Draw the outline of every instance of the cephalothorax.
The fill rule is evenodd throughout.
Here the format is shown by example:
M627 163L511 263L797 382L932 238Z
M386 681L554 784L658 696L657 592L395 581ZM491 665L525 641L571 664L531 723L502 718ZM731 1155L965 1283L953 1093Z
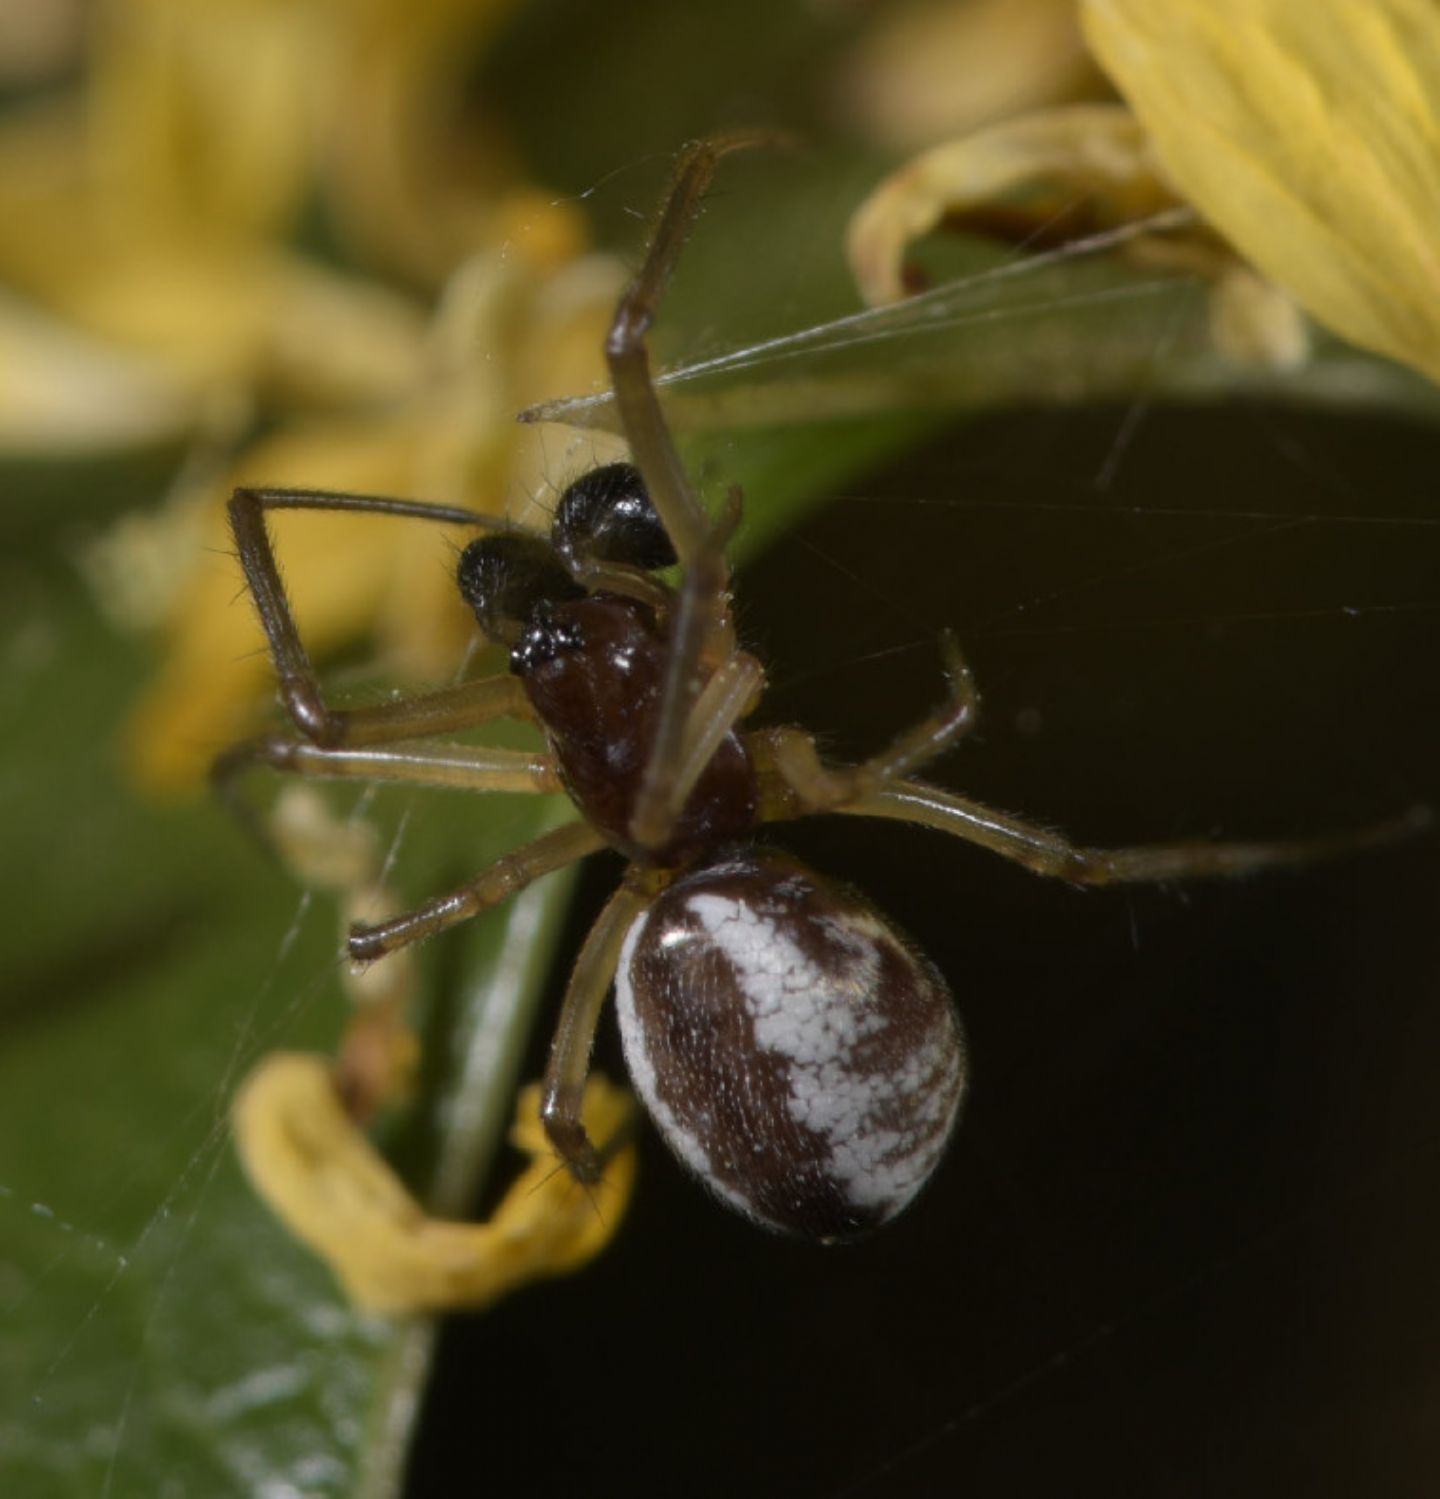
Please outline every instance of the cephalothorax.
M571 977L544 1081L541 1116L550 1141L578 1181L599 1181L613 1141L590 1139L580 1112L593 1037L613 980L632 1081L672 1151L723 1201L770 1228L824 1241L847 1238L885 1223L914 1199L941 1157L965 1091L965 1044L948 990L932 966L865 898L754 842L764 825L823 812L905 820L957 835L1038 872L1083 884L1212 876L1307 859L1388 836L1409 822L1336 838L1249 844L1186 843L1107 850L1077 848L1055 834L912 778L973 726L978 698L954 641L942 639L949 697L937 711L861 765L828 765L801 729L743 727L763 694L764 670L735 640L725 548L739 514L738 494L715 520L699 505L676 454L649 371L645 335L718 158L744 139L695 145L683 159L639 275L620 301L606 351L632 461L595 470L564 490L548 538L438 504L291 490L240 490L230 502L234 533L295 729L238 745L216 767L222 782L256 762L299 774L524 792L567 790L580 816L504 858L462 888L390 921L351 929L350 956L375 960L492 906L537 877L608 845L631 862L585 943ZM458 582L484 634L510 648L509 671L406 701L346 713L325 705L280 584L263 513L280 508L344 509L483 528L459 559ZM435 743L433 738L501 716L530 719L545 732L544 755ZM676 587L661 575L678 562Z

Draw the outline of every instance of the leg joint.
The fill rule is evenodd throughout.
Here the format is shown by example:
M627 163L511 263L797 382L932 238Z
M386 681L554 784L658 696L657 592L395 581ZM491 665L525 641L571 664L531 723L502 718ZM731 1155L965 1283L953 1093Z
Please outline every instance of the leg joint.
M603 1162L585 1128L581 1115L582 1093L577 1087L546 1088L541 1105L541 1121L546 1135L575 1180L587 1185L598 1183L601 1177Z
M280 682L280 694L287 713L298 729L311 743L323 748L335 748L345 739L348 715L328 709L324 704L313 681L301 678L292 678Z

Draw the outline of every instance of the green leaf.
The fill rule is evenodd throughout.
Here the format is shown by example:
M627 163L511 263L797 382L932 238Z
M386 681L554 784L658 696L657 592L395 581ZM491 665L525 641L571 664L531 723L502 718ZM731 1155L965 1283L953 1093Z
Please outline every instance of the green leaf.
M228 1140L227 1101L250 1066L272 1047L331 1049L344 1023L334 912L261 858L218 806L159 809L137 802L119 777L113 744L150 666L148 652L107 625L68 564L42 535L13 558L9 735L3 778L11 939L4 950L0 1050L0 1295L8 1312L0 1368L0 1468L11 1491L34 1495L151 1494L161 1472L178 1492L244 1496L264 1490L385 1497L399 1493L406 1442L427 1374L431 1332L428 1324L388 1325L350 1310L323 1269L273 1222L240 1173ZM559 878L425 951L429 1057L421 1099L397 1146L438 1210L464 1216L511 1112L517 1069L553 952L567 880ZM372 814L399 834L396 882L413 901L445 888L554 821L554 800L387 792ZM752 535L771 534L833 478L896 440L894 423L835 435L798 429L715 460L753 490Z
M23 621L12 621L5 796L8 930L0 1069L0 1219L4 1224L0 1280L8 1330L0 1357L0 1460L10 1493L153 1493L160 1473L180 1492L245 1495L282 1480L304 1493L351 1493L360 1462L373 1459L387 1401L413 1398L420 1370L395 1368L407 1336L345 1308L323 1270L272 1222L239 1173L229 1145L226 1100L251 1063L269 1047L331 1047L345 1015L335 975L336 919L261 860L215 806L163 812L135 802L112 769L111 742L149 663L104 624L69 571L40 554L24 557ZM564 886L552 884L466 936L456 987L471 1007L426 1103L440 1106L462 1082L486 1105L447 1136L440 1155L453 1178L457 1155L486 1155L509 1116L510 1086ZM401 869L445 869L461 840L476 863L521 840L553 813L551 806L497 801L445 817L446 840L423 828L401 845Z

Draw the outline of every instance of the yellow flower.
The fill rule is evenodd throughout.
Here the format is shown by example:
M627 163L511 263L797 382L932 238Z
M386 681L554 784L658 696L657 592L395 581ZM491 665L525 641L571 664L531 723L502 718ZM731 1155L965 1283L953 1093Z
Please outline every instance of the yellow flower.
M204 420L218 392L324 406L390 399L414 385L423 355L425 315L407 294L304 257L290 243L302 215L318 197L358 250L431 284L445 280L463 256L503 241L515 222L510 196L521 186L504 149L485 128L467 124L463 154L446 136L475 46L512 7L509 0L140 0L113 0L93 7L84 89L14 110L0 126L0 279L27 302L0 300L0 331L74 378L32 382L22 400L36 420L23 424L0 409L0 434L30 447L87 440L87 414L106 439L144 442L180 434ZM121 421L104 396L128 362L145 396ZM23 380L13 367L0 378L0 397ZM74 381L95 396L86 413L74 399Z
M1271 280L1291 291L1311 315L1353 342L1440 378L1440 247L1435 226L1440 194L1440 10L1429 0L1085 0L1081 12L1091 46L1149 132L1171 178L1213 225Z
M124 436L138 442L178 434L202 419L218 389L276 389L289 399L302 391L323 401L388 395L414 375L424 320L406 297L301 259L285 243L309 188L312 105L330 92L315 29L323 7L234 0L199 8L170 0L134 0L95 8L84 92L44 99L6 117L0 132L0 280L78 335L140 366L167 401L152 400ZM53 433L62 440L86 437L84 412L71 409ZM113 431L114 418L97 400L95 421ZM82 369L78 348L71 346L71 365Z
M1440 259L1433 233L1434 204L1440 201L1440 18L1427 0L1093 0L1079 0L1089 44L1134 111L1134 121L1102 106L1074 107L1012 120L931 150L893 175L856 214L851 231L851 261L866 297L879 301L902 294L904 250L936 226L986 228L1009 212L1015 238L1054 231L1057 211L1070 211L1069 232L1122 223L1168 205L1190 203L1204 218L1195 228L1132 241L1127 253L1198 272L1216 287L1211 316L1218 344L1232 355L1284 367L1304 357L1307 340L1291 300L1350 340L1440 378Z
M513 414L529 402L591 386L600 376L600 342L621 273L611 262L587 257L581 212L522 182L492 130L453 123L477 45L511 8L508 0L115 0L95 10L85 90L31 107L0 124L0 330L11 358L0 362L0 443L70 452L188 436L193 453L164 508L128 518L91 555L92 570L116 618L164 630L165 660L126 737L131 770L152 791L195 789L212 754L249 728L272 686L253 612L237 595L222 502L237 482L415 495L494 511L543 489L565 447L554 429L517 429ZM366 638L401 675L433 677L456 661L464 625L430 531L320 514L287 514L274 527L307 641L321 654ZM445 289L433 313L413 293L314 259L292 245L298 219L318 195L357 253ZM262 412L274 433L245 450L244 438Z

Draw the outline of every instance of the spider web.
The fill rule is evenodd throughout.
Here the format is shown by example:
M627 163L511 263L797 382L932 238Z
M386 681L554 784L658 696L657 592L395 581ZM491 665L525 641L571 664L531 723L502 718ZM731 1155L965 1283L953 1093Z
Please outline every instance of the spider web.
M745 1238L657 1161L631 1237L596 1272L470 1325L482 1359L519 1392L503 1419L540 1460L542 1439L525 1440L527 1412L565 1410L576 1440L553 1463L633 1472L641 1493L670 1447L652 1440L653 1469L606 1438L597 1383L630 1403L668 1350L661 1324L723 1320L727 1295L753 1304L723 1327L690 1408L751 1388L770 1408L739 1422L704 1421L718 1493L764 1454L806 1491L848 1495L934 1492L937 1481L1023 1480L1044 1441L1098 1467L1101 1449L1076 1435L1087 1423L1154 1493L1201 1491L1205 1472L1250 1478L1275 1456L1220 1396L1247 1351L1264 1376L1247 1388L1261 1409L1320 1425L1347 1392L1374 1417L1352 1440L1407 1427L1384 1398L1413 1368L1393 1301L1429 1312L1423 1286L1376 1287L1423 1257L1390 1237L1416 1214L1434 1232L1426 1195L1440 1123L1422 1108L1402 1041L1422 1055L1428 1031L1412 1006L1436 968L1419 880L1436 872L1424 850L1262 887L1076 897L927 842L805 828L797 847L878 895L955 980L976 1047L976 1096L952 1166L892 1241L824 1270L790 1247ZM1436 653L1435 527L1423 476L1434 438L1397 427L1316 420L1273 408L1187 419L1160 412L1146 389L1106 413L1002 416L851 492L756 570L754 592L820 598L799 620L752 610L784 716L818 725L838 750L861 754L933 697L938 630L955 628L981 679L987 723L942 779L1095 842L1355 825L1440 796L1432 763L1434 697L1416 684ZM133 1211L148 1174L119 1172L79 1207L2 1184L0 1203L32 1268L7 1310L25 1316L78 1255L104 1267L100 1290L25 1384L33 1424L91 1418L76 1475L100 1469L103 1493L125 1492L144 1360L170 1339L169 1296L228 1157L222 1100L247 1066L318 1004L330 985L329 915L302 898L274 941L269 973L218 1046L172 1131L184 1161L162 1196ZM1163 1078L1199 1081L1174 1058L1190 1024L1226 1087L1251 1084L1237 1118L1158 1104L1093 1120L1086 1090L1132 1083L1150 1058ZM1094 1193L1116 1222L1104 1233L1080 1200L1141 1126L1160 1141L1132 1180L1153 1190L1168 1157L1219 1186L1159 1200L1167 1236L1110 1181ZM1200 932L1236 967L1251 1012L1276 1002L1250 1075L1221 1067L1211 985L1233 972L1219 961L1182 973ZM233 1475L263 1494L343 1492L347 1470L320 1446L290 1457L288 1488L246 1454ZM1277 491L1173 481L1237 426ZM197 1422L287 1397L295 1366L261 1359L243 1376L212 1384ZM83 1389L90 1332L107 1317L132 1321L137 1366L120 1388ZM967 288L972 324L1068 313L1079 294L1047 289L1022 314L1005 307L1018 268L987 312L983 286ZM1167 1405L1163 1348L1204 1337L1211 1317L1210 1363ZM441 1462L458 1351L448 1348L416 1486ZM1278 1161L1236 1184L1205 1145L1228 1128L1225 1143ZM760 386L790 355L762 339L726 364ZM788 1397L779 1382L825 1365L845 1371L811 1402ZM1286 1402L1275 1388L1317 1349L1329 1374ZM1304 1304L1278 1287L1286 1267L1317 1295L1318 1331L1295 1333ZM588 1373L580 1398L539 1365L558 1348ZM334 1368L375 1337L336 1314ZM864 346L903 362L906 327L867 329ZM952 911L964 898L993 930L978 952ZM1344 1384L1337 1349L1379 1360L1383 1373ZM1152 323L1157 368L1178 333L1164 311ZM1388 1002L1368 1033L1356 1013L1378 986ZM706 1266L661 1295L664 1263ZM1000 1219L973 1249L976 1200ZM1251 956L1267 930L1288 933L1265 961ZM139 1305L126 1291L139 1263L151 1272ZM983 1314L994 1299L1007 1301L1007 1335ZM1070 1231L1085 1274L1060 1271ZM1283 1308L1268 1321L1250 1307L1268 1290ZM1218 1203L1227 1209L1208 1236L1193 1219ZM757 1337L776 1375L754 1381ZM1144 1024L1157 1008L1179 1017L1156 1033ZM957 1257L972 1276L964 1295L954 1290ZM1262 1329L1247 1345L1237 1307ZM877 1359L905 1398L882 1392ZM1308 1066L1283 1058L1287 1034ZM786 1310L816 1302L825 1318Z
M1411 1237L1429 1234L1428 1181L1440 1128L1405 1053L1428 1030L1436 953L1426 931L1435 856L1419 848L1279 882L1079 895L1033 888L928 848L885 862L878 886L953 979L975 1038L975 1097L930 1231L959 1257L958 1267L917 1250L930 1300L919 1310L894 1288L907 1333L874 1338L893 1355L908 1333L933 1384L916 1398L930 1418L889 1416L909 1437L870 1444L845 1475L810 1487L843 1495L937 1492L948 1479L1002 1492L1087 1491L1106 1474L1138 1492L1412 1492L1427 1440L1404 1412L1417 1372L1412 1318L1429 1326L1431 1298ZM1227 504L1172 475L1206 463L1219 423L1161 412L1136 425L1133 406L1106 416L1002 419L945 452L932 488L919 470L847 503L921 535L918 556L961 558L948 605L924 585L874 587L884 568L835 528L796 539L832 577L868 586L868 607L917 626L871 644L848 637L843 669L792 678L811 714L864 666L902 692L909 655L933 663L933 629L950 624L969 652L985 697L981 742L956 753L941 778L1000 807L1021 808L1092 842L1334 826L1432 797L1433 698L1410 672L1435 631L1420 447L1380 457L1325 424L1270 410L1242 415L1240 450L1274 488L1256 502L1241 473L1219 473ZM870 846L843 871L877 889ZM924 1328L932 1317L954 1336L952 1362ZM1150 467L1162 499L1128 503ZM1367 503L1383 470L1392 508L1377 514ZM1037 433L1048 428L1055 463L1035 458ZM1003 1300L1006 1326L984 1314L987 1298ZM979 485L962 449L989 465Z

